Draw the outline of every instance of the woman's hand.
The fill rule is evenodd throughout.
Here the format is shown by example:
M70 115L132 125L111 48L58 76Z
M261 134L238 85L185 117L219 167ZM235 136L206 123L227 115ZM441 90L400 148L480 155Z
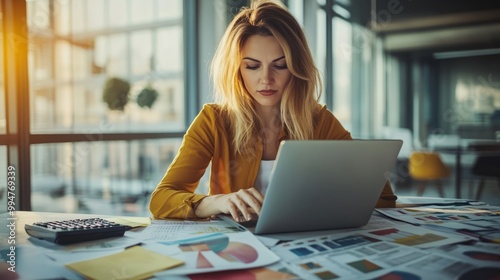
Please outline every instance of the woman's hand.
M242 189L237 192L229 194L219 196L215 202L218 206L220 212L231 215L235 221L240 222L244 221L244 220L248 221L252 219L252 213L258 214L259 216L264 197L257 189L253 188L247 189Z
M195 215L200 218L207 217L222 213L231 215L235 221L241 222L246 220L248 221L252 219L252 213L258 214L259 216L264 197L257 189L253 188L243 189L233 193L209 196L203 199L195 209Z

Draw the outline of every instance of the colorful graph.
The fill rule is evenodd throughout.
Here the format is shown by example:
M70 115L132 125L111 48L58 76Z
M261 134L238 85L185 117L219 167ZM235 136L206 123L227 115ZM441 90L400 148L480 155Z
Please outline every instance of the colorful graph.
M317 269L322 267L319 263L313 262L307 262L302 264L299 266L306 270Z
M217 234L213 234L215 235L211 235L199 238L193 238L186 242L179 245L179 249L184 252L195 251L213 251L217 253L220 252L228 246L229 242L229 238L225 235Z
M308 255L313 253L314 252L306 248L302 247L297 247L299 248L294 248L290 250L291 252L300 257Z
M252 247L246 244L237 242L230 242L227 247L227 248L222 251L218 253L218 255L229 261L239 261L245 263L252 263L257 259L258 255L257 251Z
M410 246L418 246L418 245L430 243L446 239L446 237L429 233L424 234L420 235L415 234L401 231L395 228L390 228L392 229L387 229L376 231L371 232L372 234L386 237L391 239L395 243Z
M374 263L367 260L361 260L353 262L347 264L361 272L366 273L367 273L382 269L383 268L379 266Z
M321 272L315 273L315 274L319 279L324 280L336 279L340 277L339 276L330 271L323 271Z
M213 266L207 258L200 252L198 252L197 260L197 264L196 267L199 268L212 268Z
M320 252L327 251L327 249L320 245L316 244L312 244L309 246L319 251Z
M213 267L209 260L203 254L204 251L211 251L215 253L220 257L229 262L253 263L258 257L258 253L253 247L247 244L238 242L230 242L228 236L220 234L216 234L200 238L196 238L179 245L179 249L184 252L198 252L196 268L209 268Z

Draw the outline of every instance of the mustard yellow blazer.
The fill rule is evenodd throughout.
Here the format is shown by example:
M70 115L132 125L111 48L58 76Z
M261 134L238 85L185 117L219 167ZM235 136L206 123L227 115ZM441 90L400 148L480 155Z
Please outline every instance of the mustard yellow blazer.
M194 193L207 167L211 164L209 191L208 195L229 193L252 187L257 176L262 156L263 147L261 138L257 139L257 151L255 157L236 155L232 152L232 141L230 132L219 104L205 104L200 112L188 129L178 152L162 179L152 194L149 207L151 212L155 218L180 218L184 219L195 218L193 208L207 195ZM327 110L326 106L322 106L314 121L314 139L341 139L345 140L352 139L351 135L344 128L331 112ZM396 198L389 183L387 181L376 207L394 207ZM280 141L288 138L284 129L280 134Z

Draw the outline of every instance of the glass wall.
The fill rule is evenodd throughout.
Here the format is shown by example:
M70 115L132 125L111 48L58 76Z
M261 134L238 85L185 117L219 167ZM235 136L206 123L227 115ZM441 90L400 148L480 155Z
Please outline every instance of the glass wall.
M149 196L163 176L167 167L173 159L181 143L181 139L162 139L160 140L127 141L85 142L57 144L44 144L32 145L32 172L36 178L32 183L32 206L34 210L39 211L106 213L119 214L125 212L132 215L147 215L147 205L149 201Z
M322 86L323 92L321 93L321 97L320 101L326 104L326 94L330 93L325 93L326 85L326 79L325 74L327 66L327 40L326 36L322 36L319 34L326 34L327 32L326 27L327 17L326 13L324 9L318 8L316 11L316 28L317 26L316 32L317 36L315 36L316 42L312 44L317 47L313 50L315 58L316 65L321 74L322 80Z
M33 133L63 133L74 132L85 133L87 129L98 127L105 132L177 131L184 128L183 49L182 0L166 1L155 0L139 1L114 1L110 0L66 1L38 0L28 2L28 25L30 37L29 61L31 93L31 129Z
M32 135L45 135L60 142L31 145L31 202L33 211L109 213L116 214L123 212L140 215L146 214L147 199L172 160L180 144L181 139L100 141L106 134L119 134L126 138L128 133L182 133L186 128L185 118L183 14L183 0L142 0L36 0L27 2L27 20L29 35L30 127ZM88 141L74 142L63 140L71 134L87 135Z
M332 23L333 53L334 69L332 78L334 95L333 102L333 112L346 129L352 131L352 100L351 87L352 77L355 77L352 72L352 58L353 54L352 47L352 30L351 23L339 17L334 17Z
M382 126L384 113L383 102L384 93L382 89L383 78L378 78L384 70L380 70L380 66L382 54L382 49L377 48L377 39L370 29L355 22L351 17L351 3L347 1L335 1L317 0L315 39L313 44L316 63L322 75L323 81L323 90L321 102L325 103L347 130L349 130L354 138L371 138L376 137L377 127Z
M465 139L497 139L497 131L500 139L500 73L498 66L498 61L500 61L500 55L484 55L486 56L467 57L438 60L439 70L439 75L441 78L440 88L443 93L441 99L441 107L439 110L442 114L436 116L436 121L437 127L430 128L442 133L451 133L456 134Z

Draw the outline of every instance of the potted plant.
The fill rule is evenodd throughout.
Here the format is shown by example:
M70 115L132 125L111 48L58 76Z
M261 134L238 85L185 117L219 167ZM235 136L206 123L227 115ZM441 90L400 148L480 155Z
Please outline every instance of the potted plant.
M146 107L147 108L151 108L154 103L158 97L158 92L150 85L152 84L149 84L141 90L138 95L136 101L138 105L142 108Z
M103 89L103 100L107 105L107 107L111 110L123 111L126 105L129 101L130 82L116 77L110 77L106 82Z

